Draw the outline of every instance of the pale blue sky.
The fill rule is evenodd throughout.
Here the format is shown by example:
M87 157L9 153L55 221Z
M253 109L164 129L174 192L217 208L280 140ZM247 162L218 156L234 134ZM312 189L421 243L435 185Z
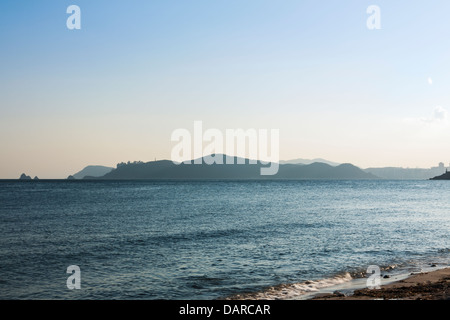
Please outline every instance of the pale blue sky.
M446 111L450 109L450 23L448 17L450 1L303 1L299 0L193 1L91 1L0 1L0 146L2 150L0 178L16 178L22 172L46 178L63 178L90 164L114 165L120 161L170 158L170 133L177 128L192 129L194 120L202 120L206 128L280 128L280 159L324 157L337 162L351 162L362 167L391 166L430 167L440 161L450 162L450 130ZM81 8L81 30L68 30L66 8L74 3ZM373 3L381 8L381 30L368 30L366 8Z

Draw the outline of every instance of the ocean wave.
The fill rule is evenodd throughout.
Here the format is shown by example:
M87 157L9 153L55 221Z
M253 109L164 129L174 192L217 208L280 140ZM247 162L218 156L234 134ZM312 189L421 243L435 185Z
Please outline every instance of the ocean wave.
M331 278L327 278L318 280L312 280L299 283L286 284L270 287L259 292L240 294L235 295L227 298L227 300L289 300L298 299L305 295L317 292L321 289L341 284L354 280L350 273L345 273L345 274L336 276Z
M360 267L360 268L350 271L349 272L353 279L365 278L368 276L367 271L367 267L363 268ZM400 268L401 268L402 264L398 263L400 264L392 264L380 265L379 267L381 272L386 273L390 273L395 271Z

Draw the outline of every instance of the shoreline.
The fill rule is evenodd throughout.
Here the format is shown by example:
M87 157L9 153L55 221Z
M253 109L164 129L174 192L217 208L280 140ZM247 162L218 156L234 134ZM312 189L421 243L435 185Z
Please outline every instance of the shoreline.
M294 283L288 283L271 286L258 291L237 293L218 299L231 300L381 300L385 299L408 300L416 299L437 300L443 300L450 299L450 292L449 288L450 280L450 266L445 263L439 267L433 263L414 268L407 268L397 269L395 265L391 265L381 269L380 280L380 289L367 289L367 276L363 276L358 272L351 275L349 272L331 277Z
M405 278L385 284L382 283L380 289L371 289L365 288L356 290L350 295L346 295L339 291L331 293L319 293L308 300L450 300L450 268L437 269L439 270L411 274Z

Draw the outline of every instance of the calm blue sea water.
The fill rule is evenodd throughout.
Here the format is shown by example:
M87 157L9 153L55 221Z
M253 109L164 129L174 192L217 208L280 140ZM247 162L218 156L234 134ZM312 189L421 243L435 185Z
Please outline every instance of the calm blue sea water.
M430 263L444 265L450 263L450 181L335 181L165 182L131 181L114 182L52 181L31 182L3 181L0 185L0 299L208 299L221 298L244 292L263 292L267 287L327 278L350 272L354 275L373 264L381 266L395 265L399 269L414 269ZM81 290L68 290L66 268L77 264L81 270Z

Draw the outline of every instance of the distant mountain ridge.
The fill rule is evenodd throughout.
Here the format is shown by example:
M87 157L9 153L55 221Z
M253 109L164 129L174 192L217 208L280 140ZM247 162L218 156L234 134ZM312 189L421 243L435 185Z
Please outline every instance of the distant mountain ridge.
M154 161L145 163L140 162L121 164L115 169L108 173L100 177L86 176L85 179L109 180L133 180L137 179L154 180L164 180L168 179L177 180L197 180L201 179L240 180L266 180L270 179L291 180L327 179L334 180L346 180L379 179L375 175L365 172L359 168L351 164L342 164L335 167L325 163L315 163L303 165L293 164L280 164L277 175L265 176L260 175L260 168L269 166L257 162L257 164L250 164L248 159L243 159L246 164L236 164L237 157L229 157L235 160L233 164L226 164L225 155L219 155L223 157L223 164L216 164L208 165L204 163L200 164L192 164L193 160L188 164L182 163L178 165L169 160Z
M327 164L331 166L337 166L341 164L342 163L339 163L335 162L320 158L311 159L307 159L297 158L299 159L286 160L282 160L278 162L281 164L301 164L306 165L316 163L323 163Z
M279 161L280 169L276 175L261 177L259 170L263 166L259 163L255 165L249 165L249 159L230 157L236 164L238 159L243 161L247 164L236 167L232 165L219 165L226 168L216 168L217 165L209 166L205 164L191 168L184 164L179 166L168 160L149 162L131 162L118 164L116 168L99 165L90 165L67 178L69 180L92 179L216 179L377 179L400 180L446 180L445 171L450 169L442 166L429 168L410 168L392 167L370 168L362 169L351 164L341 164L320 158L312 159L296 159L285 161ZM39 177L32 178L23 173L18 180L39 180ZM225 164L227 155L222 155ZM327 166L319 166L323 163ZM213 155L202 158L205 159ZM306 167L301 169L298 167Z
M68 177L72 177L75 179L82 179L86 177L86 176L93 177L100 177L112 171L115 168L97 165L91 165L86 167L80 171Z

